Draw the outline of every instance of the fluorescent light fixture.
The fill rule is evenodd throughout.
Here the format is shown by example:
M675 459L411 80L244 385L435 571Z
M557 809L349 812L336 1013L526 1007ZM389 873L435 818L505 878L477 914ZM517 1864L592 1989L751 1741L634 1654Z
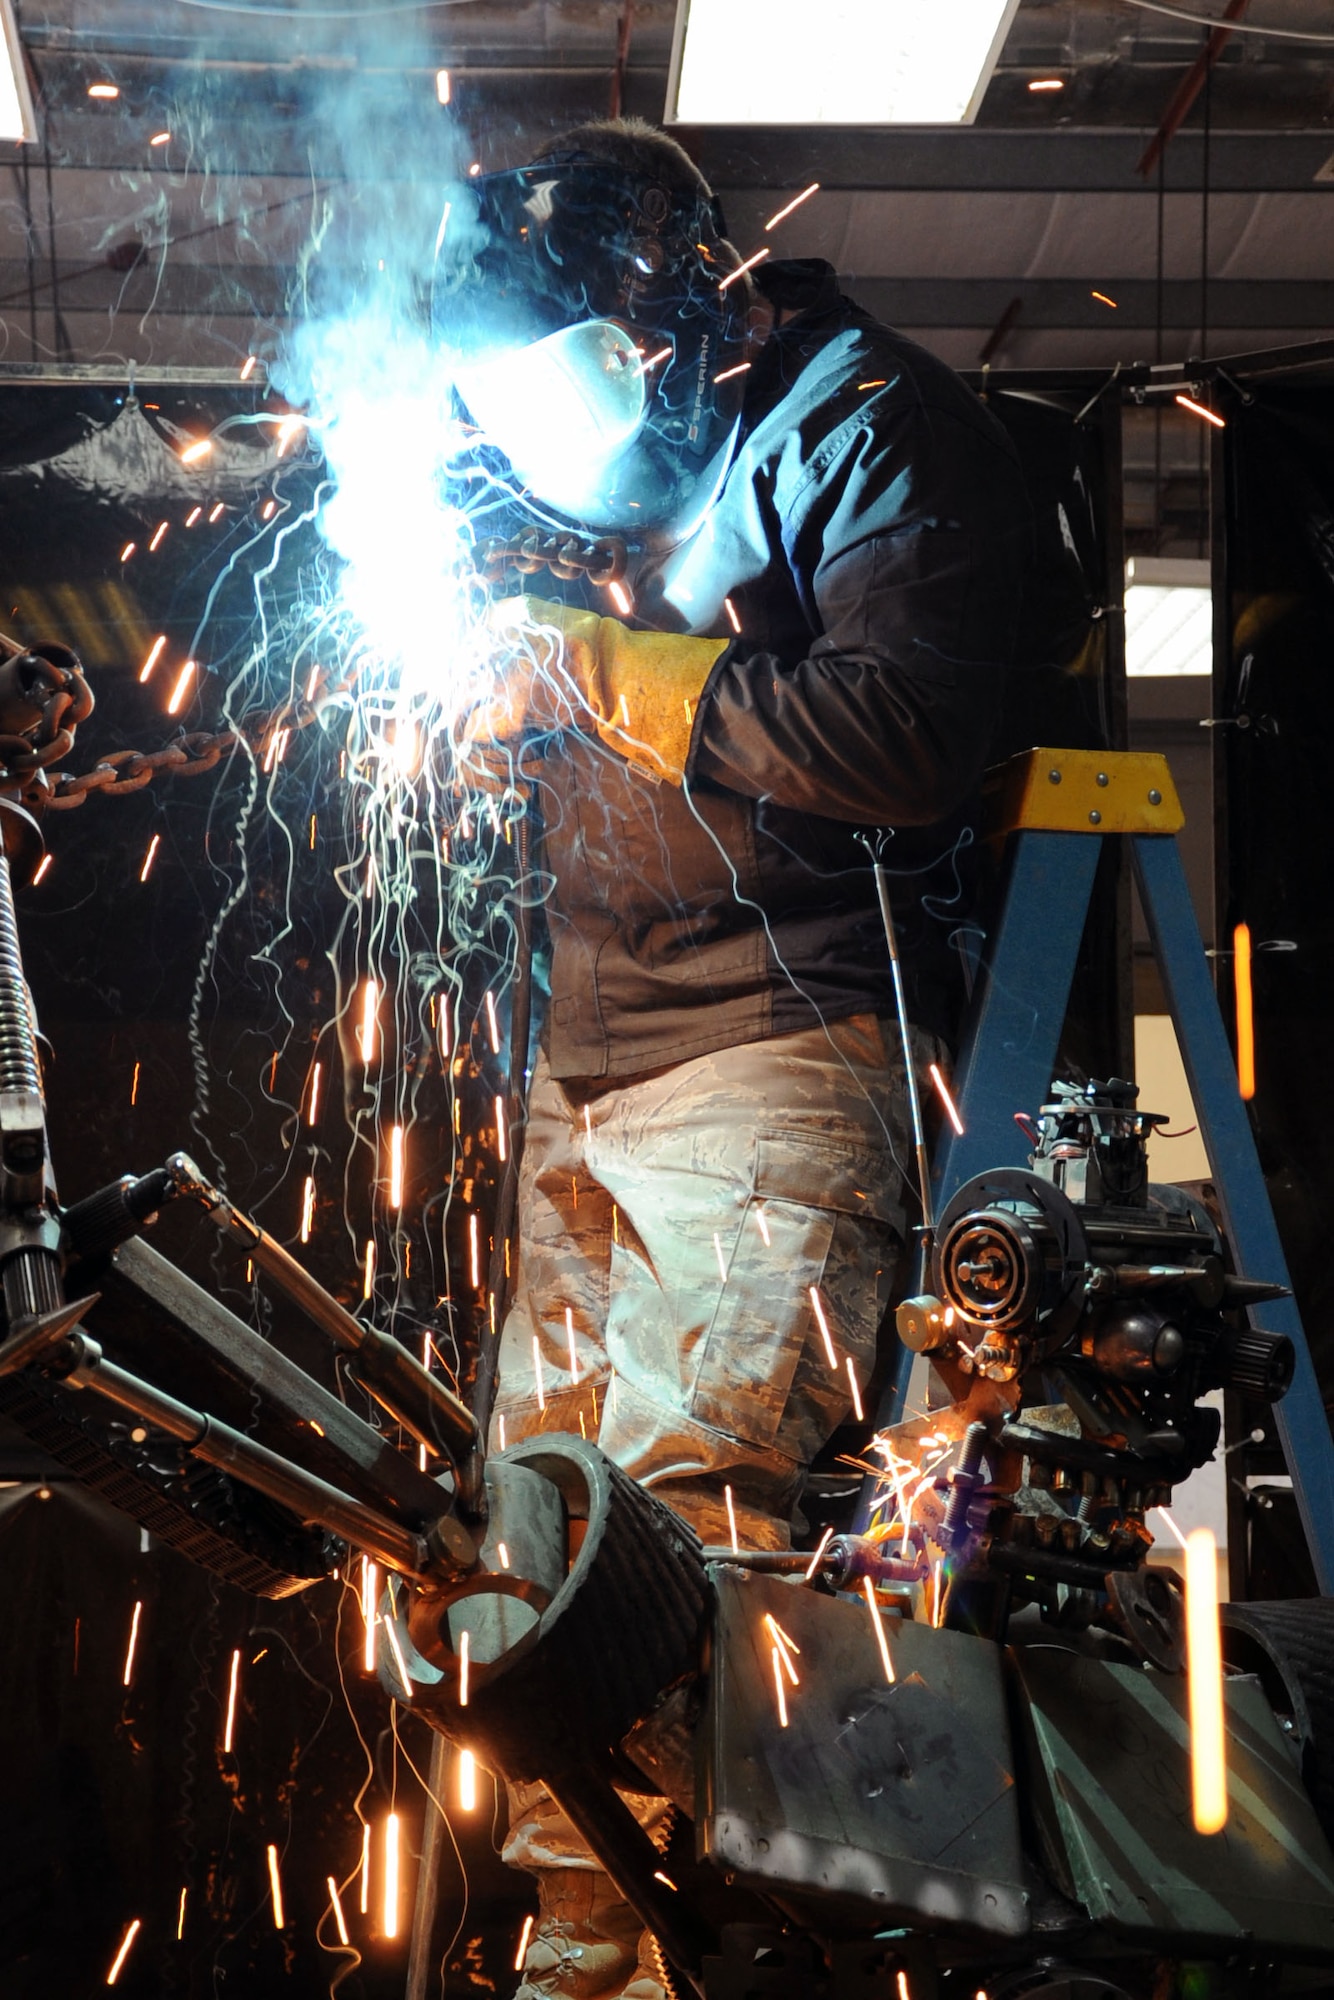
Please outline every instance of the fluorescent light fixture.
M1212 672L1213 612L1208 561L1133 558L1127 562L1125 601L1126 662L1128 676L1169 676L1206 675Z
M0 65L0 139L16 143L35 143L38 137L36 121L23 52L11 0L0 0L0 28L2 32L5 60Z
M1019 0L679 0L666 110L668 124L928 125L971 122L976 116Z

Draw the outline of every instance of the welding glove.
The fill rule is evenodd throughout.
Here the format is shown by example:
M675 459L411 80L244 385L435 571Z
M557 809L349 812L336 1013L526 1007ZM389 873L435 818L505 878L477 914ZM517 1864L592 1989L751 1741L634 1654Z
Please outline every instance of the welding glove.
M729 641L630 629L615 619L522 595L496 603L489 612L489 627L509 649L497 691L478 705L464 726L464 754L484 753L490 744L515 744L523 735L572 728L592 729L613 752L659 779L682 785L697 703L712 669Z

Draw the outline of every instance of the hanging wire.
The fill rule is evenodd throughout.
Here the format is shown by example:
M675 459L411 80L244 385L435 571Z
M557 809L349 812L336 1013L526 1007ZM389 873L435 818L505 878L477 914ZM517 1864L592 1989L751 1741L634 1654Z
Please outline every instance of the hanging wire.
M1123 4L1151 13L1186 22L1207 30L1224 29L1230 34L1243 34L1322 45L1334 46L1334 34L1310 30L1295 30L1240 21L1231 21L1221 16L1205 15L1168 4L1163 0L1123 0Z

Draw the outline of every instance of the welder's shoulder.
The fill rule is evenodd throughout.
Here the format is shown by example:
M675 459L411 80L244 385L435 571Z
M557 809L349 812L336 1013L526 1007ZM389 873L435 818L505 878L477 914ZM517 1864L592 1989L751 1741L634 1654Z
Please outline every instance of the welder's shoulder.
M952 439L973 449L993 452L1017 467L1018 458L1008 434L975 391L945 362L913 340L845 301L846 315L839 337L812 361L816 371L825 374L824 395L830 447L836 447L846 433L854 429L880 433L887 439L896 434L945 443Z

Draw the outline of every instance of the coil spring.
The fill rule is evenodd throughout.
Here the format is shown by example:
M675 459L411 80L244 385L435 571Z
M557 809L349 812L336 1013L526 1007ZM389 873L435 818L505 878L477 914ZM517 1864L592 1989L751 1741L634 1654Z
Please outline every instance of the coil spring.
M9 861L0 856L0 1091L24 1092L42 1097L42 1082L33 1007L22 965Z

